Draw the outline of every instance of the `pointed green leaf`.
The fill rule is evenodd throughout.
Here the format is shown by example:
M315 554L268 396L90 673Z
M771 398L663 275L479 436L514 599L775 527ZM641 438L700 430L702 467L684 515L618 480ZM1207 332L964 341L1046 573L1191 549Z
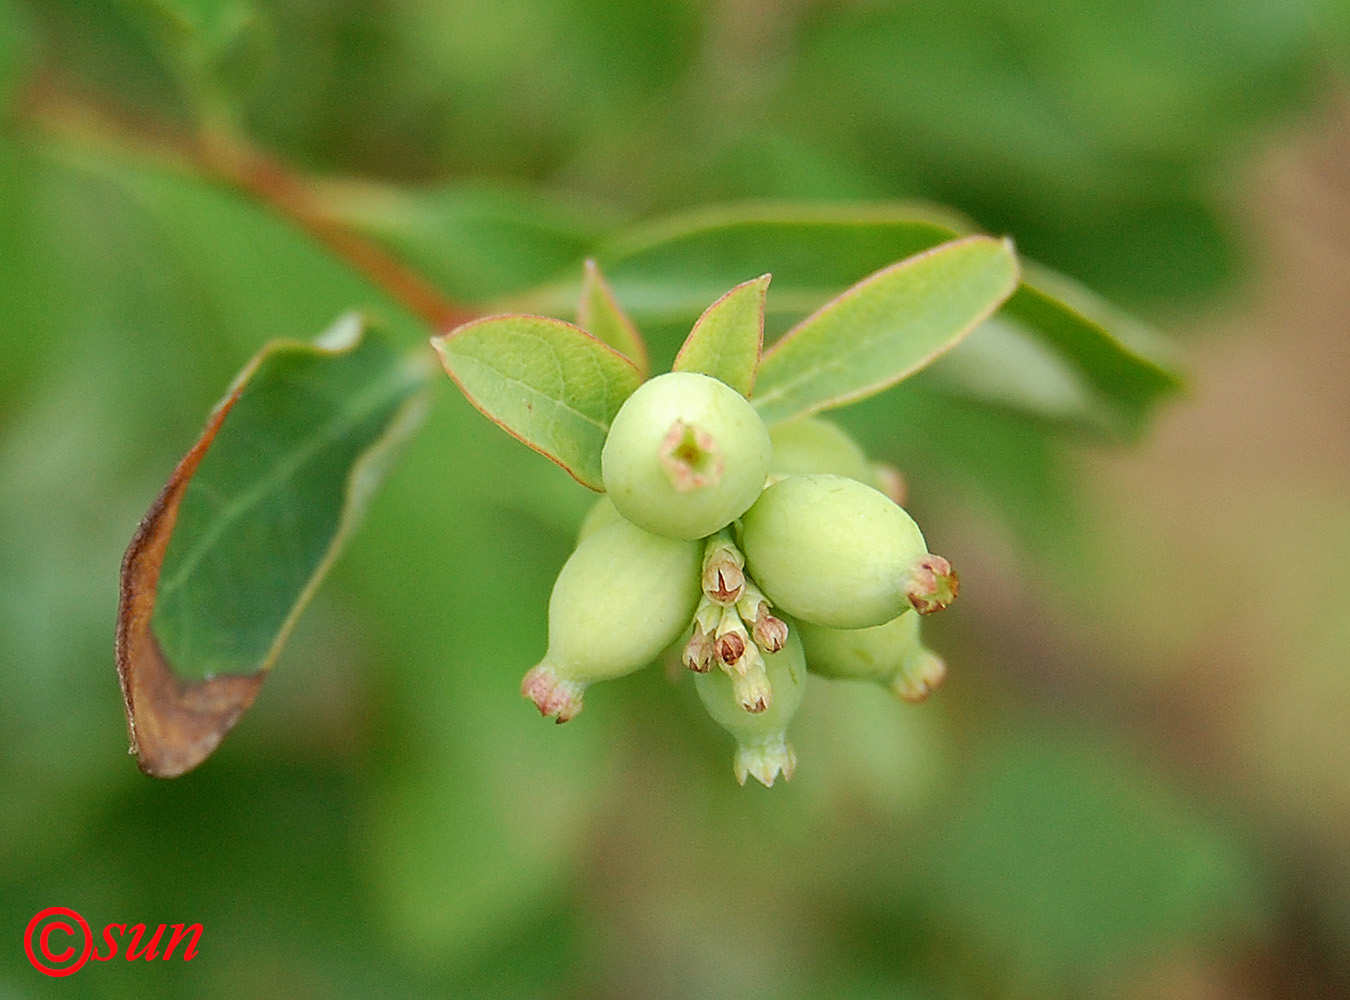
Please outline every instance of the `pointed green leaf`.
M170 778L193 768L208 756L249 705L300 613L351 530L383 470L392 443L410 429L418 390L426 384L426 372L375 337L363 337L359 319L346 319L316 344L275 341L252 360L213 415L201 439L182 461L139 528L124 558L117 652L132 749L144 772Z
M597 249L596 256L614 288L643 329L659 324L679 325L681 335L711 301L748 275L772 273L774 294L769 301L769 333L780 331L865 275L972 230L972 225L964 219L928 205L894 203L878 205L780 205L746 204L714 207L650 222L623 233Z
M710 299L748 274L772 272L774 293L767 302L766 331L772 338L859 279L898 260L974 231L970 220L924 204L892 203L837 205L747 203L703 209L645 223L615 237L595 251L615 291L644 332L656 356L673 356L687 330ZM996 317L1011 336L980 337L978 361L948 363L943 379L965 396L1091 429L1135 430L1157 400L1178 389L1168 345L1159 338L1130 335L1135 322L1099 304L1093 297L1042 268L1036 268ZM569 309L576 285L547 286L520 298L512 307L552 313ZM1001 364L1020 370L1017 389L1010 391L996 379L964 376L978 368L995 374ZM1052 381L1039 385L1040 373Z
M765 275L734 287L707 309L695 324L675 360L672 370L700 372L717 378L748 397L753 387L762 349L766 294L771 275Z
M1127 431L1136 429L1153 406L1160 400L1179 391L1183 385L1177 350L1159 334L1113 307L1070 279L1042 265L1028 265L1022 285L1002 309L999 317L1070 363L1110 410L1112 422Z
M584 266L584 277L577 312L577 325L631 360L644 380L649 375L650 367L646 346L637 328L620 307L594 259L587 259Z
M586 332L560 320L527 315L505 315L473 321L432 340L446 370L474 406L528 446L556 462L580 482L593 490L602 490L601 452L611 421L625 399L642 383L633 362Z
M767 423L783 421L864 398L918 371L954 345L995 311L1017 286L1018 266L1011 243L978 236L953 241L877 272L821 308L789 332L766 353L761 366L755 405Z

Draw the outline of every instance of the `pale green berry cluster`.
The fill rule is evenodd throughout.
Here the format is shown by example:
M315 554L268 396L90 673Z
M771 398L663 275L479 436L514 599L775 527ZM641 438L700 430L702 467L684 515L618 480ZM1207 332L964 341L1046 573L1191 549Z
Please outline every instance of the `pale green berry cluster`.
M785 731L803 696L807 669L822 676L875 681L905 700L920 701L942 681L945 666L920 640L918 616L944 608L956 595L957 579L946 560L929 553L921 532L901 505L903 482L894 469L873 464L846 433L823 420L805 419L767 429L745 396L708 375L677 371L651 379L630 396L613 420L601 457L606 493L584 519L576 548L559 575L550 600L548 652L523 681L522 690L545 715L565 722L579 712L587 685L636 671L677 643L682 662L695 673L698 694L710 715L737 740L734 770L741 784L751 775L766 785L793 774L797 762Z

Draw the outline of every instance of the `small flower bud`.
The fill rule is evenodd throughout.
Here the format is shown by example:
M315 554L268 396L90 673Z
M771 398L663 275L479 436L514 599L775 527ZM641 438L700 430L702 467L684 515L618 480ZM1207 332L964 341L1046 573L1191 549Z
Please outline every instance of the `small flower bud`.
M791 476L765 489L759 499L742 518L742 546L749 573L777 607L804 621L839 628L854 629L879 625L898 616L914 599L934 605L950 598L945 577L929 554L921 532L906 512L877 491L855 480L831 475Z
M745 648L739 669L730 672L733 694L740 707L748 713L757 714L766 711L772 703L773 697L772 687L768 677L765 661L754 646Z
M712 635L706 632L696 623L693 628L691 636L685 645L682 654L682 661L687 668L697 673L705 673L711 668L715 654L714 643Z
M945 678L945 663L920 642L920 616L906 611L891 621L878 626L858 629L837 629L801 622L798 626L810 671L825 677L870 681L887 686L895 696L911 702L923 701Z
M785 622L769 613L767 603L761 603L760 608L761 612L754 620L752 628L752 634L757 644L767 653L772 653L780 651L786 643L789 629Z
M737 610L743 621L747 620L751 622L751 633L756 644L767 653L779 652L786 642L788 627L785 622L771 614L771 605L752 581L747 581L743 595L737 603Z
M713 534L741 515L759 495L768 472L771 450L768 432L755 410L741 393L712 377L692 372L673 372L655 377L638 388L623 404L613 420L602 451L602 469L606 491L618 511L630 521L654 533L673 538L696 539Z
M746 583L743 570L744 558L724 531L709 539L705 551L702 574L702 586L704 594L711 600L719 605L726 606L734 604L740 600L745 590Z
M786 778L791 778L796 768L796 756L786 740L786 729L801 700L805 685L806 671L800 640L796 638L794 628L783 650L762 658L757 669L746 670L747 677L763 672L773 696L762 711L747 711L744 702L748 695L736 686L736 678L719 670L695 676L695 685L702 701L712 718L735 738L737 745L733 770L742 785L750 775L770 787L780 773Z
M742 633L734 632L729 632L717 637L714 644L715 655L721 661L725 668L734 670L739 669L747 647Z
M691 628L691 634L684 647L682 658L688 668L697 673L705 672L711 668L717 657L716 645L715 641L717 630L723 619L724 609L713 602L704 594L700 597Z
M646 665L683 632L698 602L699 544L659 537L620 519L596 531L578 546L560 571L549 602L549 644L543 660L523 679L522 693L533 701L543 714L565 722L580 712L584 690L590 683L622 676Z

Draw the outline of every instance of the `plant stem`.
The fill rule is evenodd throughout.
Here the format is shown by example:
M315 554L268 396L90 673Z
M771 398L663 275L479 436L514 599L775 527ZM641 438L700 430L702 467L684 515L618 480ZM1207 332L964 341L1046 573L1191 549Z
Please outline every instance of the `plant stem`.
M31 85L22 104L23 117L43 131L87 145L103 146L154 161L161 167L183 169L232 187L294 225L361 274L438 333L477 317L479 312L449 299L421 273L325 212L312 193L308 179L275 156L234 135L191 137L156 124L135 121L120 110L73 97L46 78Z

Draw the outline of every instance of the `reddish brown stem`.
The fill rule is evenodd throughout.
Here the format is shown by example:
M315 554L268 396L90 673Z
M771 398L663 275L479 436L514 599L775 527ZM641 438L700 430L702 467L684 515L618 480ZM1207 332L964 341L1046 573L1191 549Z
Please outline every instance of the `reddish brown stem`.
M206 155L197 160L219 179L227 181L290 221L345 261L439 333L476 318L478 314L449 300L417 271L319 209L301 177L270 157L247 153L226 157Z
M116 108L102 107L67 94L50 77L37 79L28 89L21 107L28 119L53 132L110 143L192 170L201 175L229 184L284 218L324 246L439 333L477 317L478 313L447 298L422 274L324 211L312 194L305 178L274 157L233 139L216 143L205 137L199 142L161 127L135 121Z

